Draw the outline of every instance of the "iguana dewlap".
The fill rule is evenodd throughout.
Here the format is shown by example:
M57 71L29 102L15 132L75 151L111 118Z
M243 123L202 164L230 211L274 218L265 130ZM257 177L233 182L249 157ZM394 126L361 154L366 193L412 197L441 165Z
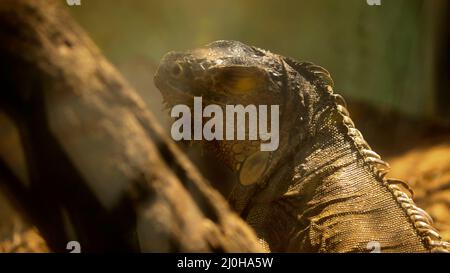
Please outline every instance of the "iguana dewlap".
M214 151L217 157L236 172L240 182L235 188L230 199L231 204L256 231L263 245L268 251L281 252L369 252L379 247L381 252L414 252L445 251L449 246L432 226L432 220L426 212L416 206L408 194L404 192L405 183L384 178L389 166L369 146L350 118L343 98L333 92L333 81L325 69L310 63L297 61L235 41L217 41L204 47L180 53L168 53L162 60L155 77L155 82L169 107L178 104L185 104L192 107L193 96L201 96L205 104L230 105L280 105L280 123L279 148L272 152L261 152L258 148L261 141L237 140L204 141L205 145Z

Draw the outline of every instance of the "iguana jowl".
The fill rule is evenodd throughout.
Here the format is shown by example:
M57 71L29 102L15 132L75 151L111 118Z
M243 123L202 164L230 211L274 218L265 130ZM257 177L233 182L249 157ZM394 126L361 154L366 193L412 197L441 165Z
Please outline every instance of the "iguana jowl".
M168 53L162 60L155 77L155 82L169 107L180 103L192 105L193 96L202 96L204 103L216 104L223 107L228 104L255 105L280 105L280 124L279 149L273 152L260 152L259 141L240 141L222 140L203 143L215 151L217 156L237 173L240 182L231 193L230 202L241 215L256 231L263 245L268 251L281 252L368 252L371 241L379 244L382 252L413 252L446 251L449 246L432 226L432 220L426 212L416 206L404 189L407 185L401 181L385 179L389 166L371 149L351 120L343 98L333 92L333 80L325 69L311 63L301 62L235 41L218 41L201 48L181 53Z

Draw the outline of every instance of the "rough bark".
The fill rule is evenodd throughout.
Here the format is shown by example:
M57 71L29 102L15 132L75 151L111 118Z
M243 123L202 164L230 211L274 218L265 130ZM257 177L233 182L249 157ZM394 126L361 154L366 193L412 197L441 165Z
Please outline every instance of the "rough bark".
M79 240L83 251L219 251L232 252L259 251L253 231L231 210L224 200L201 176L185 156L165 134L136 92L104 57L85 33L57 1L1 0L0 5L0 75L2 86L0 97L0 109L11 118L19 129L21 141L24 148L29 184L25 184L10 170L4 161L0 166L0 174L8 189L13 192L27 215L38 228L53 251L64 251L69 240Z

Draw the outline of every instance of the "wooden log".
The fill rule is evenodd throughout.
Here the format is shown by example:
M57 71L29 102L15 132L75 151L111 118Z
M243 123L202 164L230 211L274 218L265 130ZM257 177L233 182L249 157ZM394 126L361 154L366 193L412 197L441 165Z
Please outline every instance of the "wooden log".
M229 207L226 202L202 177L187 158L165 134L136 92L103 56L93 42L57 1L13 0L1 0L0 5L0 77L2 85L0 96L0 109L8 115L18 127L25 155L29 180L29 186L8 171L3 171L2 179L21 202L25 212L41 232L53 251L66 251L67 241L76 240L81 244L81 251L184 252L197 251L244 252L260 251L255 234Z

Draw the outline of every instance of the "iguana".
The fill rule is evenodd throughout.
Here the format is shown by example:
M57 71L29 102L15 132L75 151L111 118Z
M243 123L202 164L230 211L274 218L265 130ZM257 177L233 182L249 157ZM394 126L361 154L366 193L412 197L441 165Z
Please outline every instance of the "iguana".
M333 81L328 71L321 67L308 62L302 62L235 41L217 41L203 47L185 52L170 52L163 58L154 78L155 84L159 88L168 107L178 104L186 104L192 108L193 96L201 96L205 103L221 105L280 105L279 148L272 152L260 152L259 145L261 140L254 141L245 140L237 141L225 140L203 141L206 146L214 151L218 158L235 171L239 180L230 197L230 202L236 210L255 230L264 248L272 252L370 252L373 246L379 246L381 252L446 252L449 246L432 226L432 218L415 204L407 193L407 184L401 181L384 178L390 167L369 146L350 118L343 97L333 92Z

